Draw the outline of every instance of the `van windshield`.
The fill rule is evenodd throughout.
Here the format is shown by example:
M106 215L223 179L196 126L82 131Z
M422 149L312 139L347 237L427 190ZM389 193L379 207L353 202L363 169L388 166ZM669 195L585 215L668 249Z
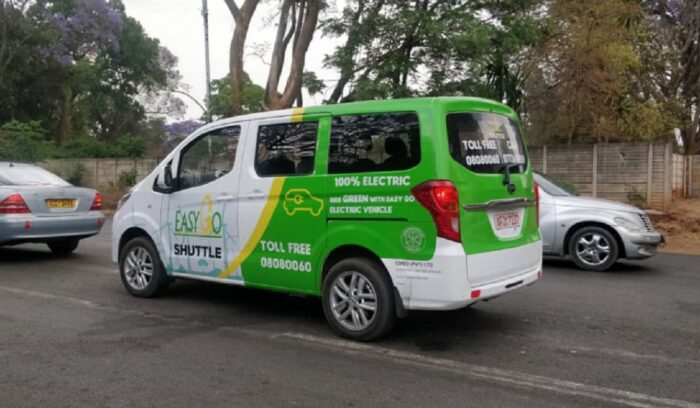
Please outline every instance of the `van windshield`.
M506 165L521 164L520 168L515 168L510 172L519 172L524 171L527 161L521 136L517 124L511 119L501 115L490 113L449 113L447 117L447 131L449 142L450 153L454 159L470 170L479 173L498 173L503 171Z

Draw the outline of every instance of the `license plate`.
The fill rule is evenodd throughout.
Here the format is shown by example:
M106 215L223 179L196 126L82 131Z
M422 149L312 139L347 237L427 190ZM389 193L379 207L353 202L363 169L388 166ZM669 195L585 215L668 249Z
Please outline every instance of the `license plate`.
M46 201L47 205L48 208L53 209L70 209L75 208L75 206L76 200L72 199L51 199Z
M494 215L494 222L496 230L502 230L518 228L520 225L520 216L518 212L510 212L506 213L502 213Z

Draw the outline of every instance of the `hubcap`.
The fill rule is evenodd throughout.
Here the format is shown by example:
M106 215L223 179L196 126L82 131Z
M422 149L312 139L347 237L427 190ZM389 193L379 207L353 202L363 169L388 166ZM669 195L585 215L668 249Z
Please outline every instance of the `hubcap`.
M151 280L153 272L153 262L148 252L143 247L135 247L128 253L123 267L127 283L133 288L137 290L143 290L148 285Z
M592 266L598 266L606 262L609 258L611 249L608 240L603 236L597 233L587 233L580 237L576 244L576 252L579 259L585 263Z
M335 280L332 285L332 291L330 295L330 299L332 312L336 320L344 327L351 330L358 331L366 329L373 321L375 317L377 308L377 297L373 286L369 280L364 277L361 273L353 271L341 273Z

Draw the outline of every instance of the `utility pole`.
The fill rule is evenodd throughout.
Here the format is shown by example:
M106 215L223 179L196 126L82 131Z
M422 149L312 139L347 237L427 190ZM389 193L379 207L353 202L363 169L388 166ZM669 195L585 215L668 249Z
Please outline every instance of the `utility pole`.
M204 24L205 53L206 77L206 105L207 109L206 114L207 122L212 122L211 84L210 61L209 38L208 5L208 0L202 0L202 13Z

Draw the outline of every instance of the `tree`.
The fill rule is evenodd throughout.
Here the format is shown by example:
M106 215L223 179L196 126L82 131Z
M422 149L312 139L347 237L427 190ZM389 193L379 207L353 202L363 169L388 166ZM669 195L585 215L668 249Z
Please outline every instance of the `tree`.
M211 104L212 114L215 118L230 117L235 115L231 108L231 81L229 76L212 81L212 99ZM260 86L253 83L247 73L243 73L243 88L241 96L241 109L238 114L243 114L264 111L264 100L265 90Z
M340 101L425 95L471 95L484 96L519 104L522 80L517 71L512 72L523 49L535 43L538 36L537 20L533 12L537 5L535 0L498 1L422 0L409 2L397 0L361 0L349 3L341 17L326 20L323 25L325 35L338 37L345 36L345 42L326 58L326 65L340 70L340 76L328 100L332 104Z
M265 90L264 108L268 110L287 108L291 107L295 101L301 104L305 58L314 34L322 4L321 0L282 0L276 38L273 46L269 72ZM244 83L243 56L247 34L251 20L259 2L258 0L245 0L240 9L234 0L224 0L230 11L235 23L235 27L230 49L230 111L234 116L244 112L243 101ZM289 65L289 73L281 93L278 89L280 86L287 52L291 44L291 61Z
M291 107L297 100L301 103L304 68L306 54L313 37L321 8L321 2L317 0L283 0L274 44L266 88L265 101L266 109L274 110ZM284 90L280 93L278 89L280 84L282 71L285 65L285 58L290 41L292 45L292 51L290 67Z
M246 40L251 20L260 0L245 0L240 8L238 6L235 0L224 0L234 20L235 26L230 46L230 79L231 83L230 88L230 110L234 116L242 113L242 97L244 82L244 62L243 58L244 54Z
M527 104L525 116L531 134L541 142L605 142L627 140L651 139L658 137L664 126L661 108L657 103L634 90L633 74L641 72L641 58L635 47L641 33L639 24L644 14L638 3L625 0L592 0L584 2L561 0L554 0L548 10L548 35L532 56L529 71Z
M157 40L148 37L139 23L126 15L120 0L60 0L18 1L0 0L0 66L0 93L0 125L14 119L27 122L38 119L47 129L52 138L60 144L72 139L91 137L113 141L125 133L138 134L140 123L146 119L146 110L153 108L149 101L140 99L140 95L158 95L179 79L174 56L160 46ZM157 101L157 109L166 108L169 114L177 111L177 100L162 98Z

